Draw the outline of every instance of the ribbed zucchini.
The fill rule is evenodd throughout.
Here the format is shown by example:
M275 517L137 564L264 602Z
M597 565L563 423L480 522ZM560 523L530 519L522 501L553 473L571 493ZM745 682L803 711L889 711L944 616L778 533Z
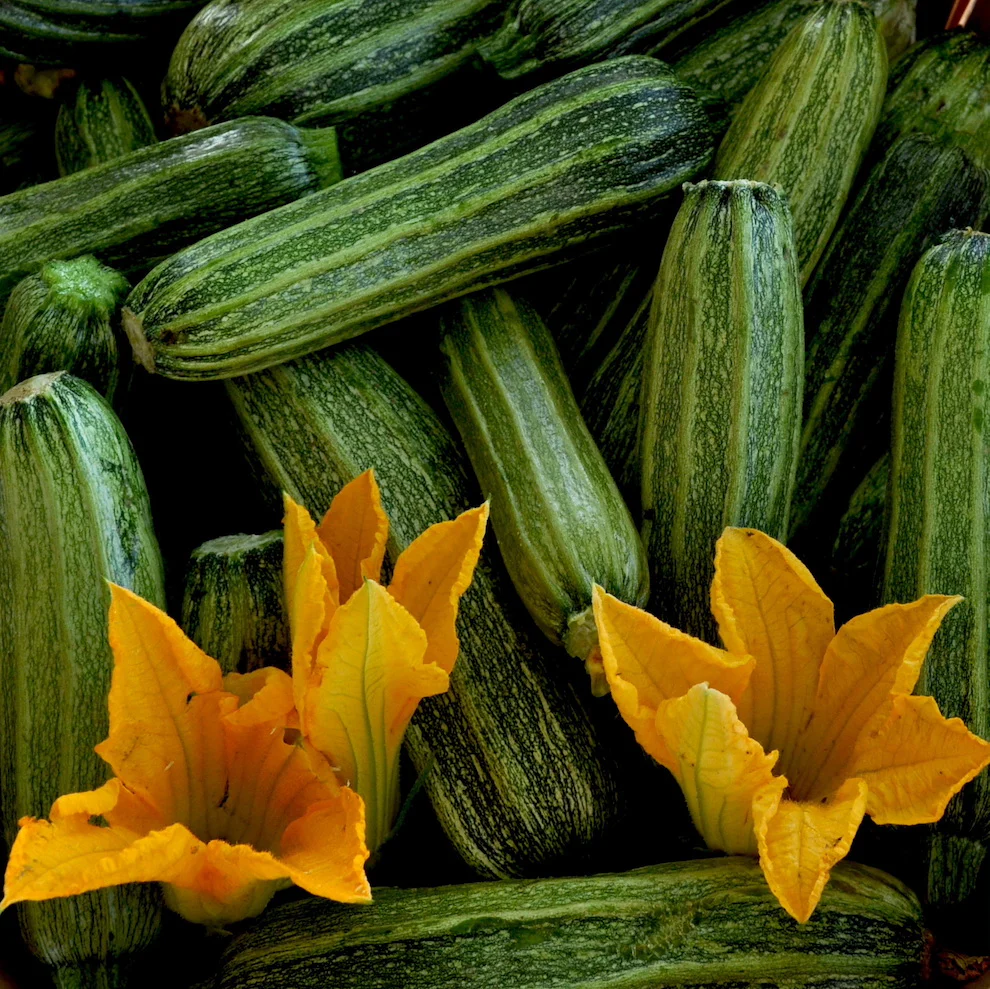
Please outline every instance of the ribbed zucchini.
M898 60L891 73L889 89L875 137L874 154L882 154L902 135L915 131L927 133L963 148L977 164L990 169L990 44L980 35L965 31L953 31L930 37L919 43Z
M460 653L448 693L422 702L406 735L406 748L418 773L432 765L423 782L439 819L458 852L476 871L487 876L539 875L558 869L567 858L588 856L623 813L616 768L591 723L585 700L531 627L490 545L459 608ZM339 488L363 470L374 466L390 521L390 559L430 524L453 516L480 498L468 481L463 457L436 416L374 350L352 344L226 383L230 396L262 466L279 487L313 511L323 513Z
M887 56L874 14L855 0L822 0L787 34L755 88L746 96L717 152L714 174L717 179L749 179L780 185L789 197L802 282L807 281L837 221L878 120L887 79Z
M203 544L192 553L186 573L180 625L188 636L210 656L217 660L224 672L248 672L262 666L288 667L289 635L283 588L283 547L281 530L260 535L235 535L218 538Z
M55 128L55 148L59 172L63 176L104 163L156 142L155 129L143 101L131 83L123 77L82 81L73 99L60 107Z
M109 400L113 400L120 375L120 360L116 330L119 309L129 288L125 278L88 255L68 261L51 261L16 285L7 302L0 325L0 395L19 382L37 374L65 370L87 381Z
M735 181L687 185L683 204L668 238L655 288L644 364L640 418L643 532L649 558L653 613L677 628L714 643L718 641L710 601L715 542L726 526L750 526L781 539L786 531L799 435L803 362L803 315L791 220L784 194L762 183Z
M925 593L961 594L965 598L944 620L923 668L916 692L934 696L946 717L961 717L975 734L990 738L990 670L988 664L990 617L990 451L985 437L990 411L990 235L955 230L922 256L905 291L896 349L884 601L910 601ZM928 898L937 911L966 905L968 897L979 912L984 944L987 937L983 895L973 896L976 880L990 834L990 775L985 771L951 801L943 819L929 831Z
M498 102L485 97L485 85L475 68L475 40L495 29L501 10L502 0L408 0L400 4L374 0L212 0L187 27L173 53L163 87L163 99L172 128L179 132L249 114L268 114L305 126L337 126L343 164L351 174L414 149L480 117Z
M578 659L589 662L597 653L597 633L591 607L591 590L596 583L625 602L644 607L649 597L648 566L636 526L583 420L549 331L532 307L499 288L466 297L443 313L441 349L446 357L442 394L485 494L492 501L491 518L505 564L520 597L544 635ZM590 669L595 693L607 693L607 685Z
M704 987L803 989L813 986L841 986L850 989L909 989L919 982L926 949L920 904L908 888L879 870L844 862L835 869L812 920L800 926L787 917L766 886L755 858L732 857L663 864L621 874L547 880L486 883L428 889L376 889L374 904L359 911L312 899L275 908L230 944L221 961L215 989L324 989L445 989L454 985L467 989L652 989Z
M588 67L522 95L478 122L404 157L354 177L307 200L226 230L161 263L132 293L124 319L138 358L147 367L176 378L216 378L251 372L342 341L416 311L558 261L575 244L622 229L709 161L712 140L703 107L663 64L646 57L631 56Z
M860 472L851 469L851 460L859 459L866 432L885 444L890 405L890 380L899 303L914 265L934 239L952 227L979 226L985 213L989 177L962 151L915 133L897 143L871 173L861 193L833 237L806 290L807 336L804 418L790 531L831 529Z
M0 301L16 282L48 261L91 253L125 273L147 270L155 261L182 246L237 221L295 200L337 180L340 174L333 129L304 131L270 118L245 118L144 148L99 166L0 198Z
M108 579L125 586L164 607L163 574L142 475L126 435L107 403L86 383L63 372L31 378L0 396L0 677L6 687L0 693L0 781L4 838L10 847L21 815L45 817L57 796L103 785L110 771L93 750L108 731L107 695L113 663L107 635ZM117 887L84 896L20 905L21 927L29 947L50 966L60 989L118 986L129 955L149 945L158 930L158 889L148 885Z

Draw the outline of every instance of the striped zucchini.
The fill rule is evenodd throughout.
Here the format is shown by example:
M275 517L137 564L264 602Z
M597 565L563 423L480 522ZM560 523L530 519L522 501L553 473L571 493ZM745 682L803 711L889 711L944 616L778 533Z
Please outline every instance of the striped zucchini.
M17 284L9 297L0 327L0 395L19 382L37 374L65 370L87 381L112 402L120 375L116 328L119 309L129 288L125 278L88 255L68 261L52 261Z
M914 265L934 239L952 227L979 226L985 213L989 177L961 151L915 133L898 142L870 174L860 194L833 237L806 290L807 336L804 419L791 524L792 539L806 532L834 531L834 524L859 475L850 464L862 460L861 449L885 442L890 405L890 384L899 302Z
M875 137L873 154L880 156L902 135L915 131L921 131L963 148L977 164L990 169L990 43L979 35L965 31L953 31L930 37L917 44L898 61L891 73L889 89Z
M283 586L283 547L281 530L260 535L232 535L205 542L192 553L186 572L180 624L188 636L210 656L217 660L224 672L249 672L262 666L278 666L287 670L289 663L289 636Z
M965 599L944 620L923 668L917 692L934 696L946 717L961 717L975 734L990 739L990 670L988 664L990 617L990 454L985 435L990 414L990 235L956 230L924 254L915 269L904 296L896 347L887 542L883 592L885 601L910 601L925 593L962 594ZM990 835L990 775L986 770L951 801L943 819L930 830L927 894L936 911L975 908L980 916L982 942L987 940L983 893L976 893L976 881Z
M661 864L623 874L451 886L434 889L376 889L374 904L357 911L315 899L289 904L272 910L230 944L220 963L215 989L407 989L510 989L570 987L585 989L688 989L704 987L803 989L813 986L841 986L850 989L908 989L919 983L926 950L921 908L913 892L892 877L865 866L842 862L835 870L812 919L796 925L773 899L754 858L730 857Z
M237 221L295 200L337 180L340 174L333 129L301 131L281 121L265 118L245 118L138 150L108 163L0 198L0 300L4 299L17 281L39 269L44 262L91 253L126 273L147 270L155 261L186 244Z
M485 494L492 501L491 518L507 570L521 598L543 634L588 665L596 695L607 693L607 685L590 664L599 653L590 593L595 583L625 602L644 607L649 597L648 566L636 526L583 420L549 331L533 308L500 288L468 296L443 314L441 349L446 358L442 394Z
M187 27L174 51L163 86L163 98L170 125L178 132L250 114L269 114L305 126L336 126L347 173L354 173L418 147L472 121L501 102L476 69L475 40L495 29L502 0L408 0L398 4L375 0L212 0Z
M73 99L60 107L55 128L55 149L59 172L63 176L104 163L156 142L155 129L144 103L132 84L125 77L84 80L79 86Z
M686 185L685 199L668 239L655 288L644 362L640 418L643 532L649 558L653 612L674 627L713 643L718 641L709 598L716 541L726 526L749 526L781 539L786 531L799 434L804 346L802 306L791 220L784 195L768 185L740 180Z
M107 698L113 662L107 635L109 579L164 607L162 566L141 471L121 425L105 401L88 384L63 372L29 378L0 397L0 676L6 688L0 692L0 786L4 840L11 845L21 816L45 817L57 796L102 786L110 773L92 749L108 732ZM77 897L19 905L22 930L30 949L51 967L58 989L118 986L130 955L151 944L159 922L158 890L151 885L117 887Z
M406 734L406 748L418 773L432 765L423 782L439 820L458 852L476 871L486 876L540 875L561 867L565 860L590 856L624 812L611 751L593 727L585 701L564 669L546 655L489 544L460 607L460 653L448 693L422 702ZM341 486L365 469L374 466L391 526L388 552L391 560L430 524L455 515L480 498L468 481L463 457L437 417L375 351L360 345L350 345L227 382L228 392L262 466L278 486L315 513L323 513Z
M780 185L789 197L802 282L807 281L837 221L878 120L887 79L887 56L874 14L855 0L821 0L790 32L775 53L765 73L744 100L717 152L714 174L717 179L750 179Z
M576 244L622 229L709 161L712 141L703 107L661 62L632 55L588 67L522 95L478 122L400 159L351 178L336 187L213 236L158 266L131 294L124 322L141 363L172 378L217 378L252 372L339 342L419 310L562 260Z

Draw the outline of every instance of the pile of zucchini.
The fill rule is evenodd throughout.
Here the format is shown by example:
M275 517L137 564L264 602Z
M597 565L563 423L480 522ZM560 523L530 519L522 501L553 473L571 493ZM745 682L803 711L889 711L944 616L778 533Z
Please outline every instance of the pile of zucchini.
M717 645L708 599L715 540L727 524L755 527L789 543L836 601L840 617L929 592L965 594L937 639L918 689L990 739L990 234L980 232L990 207L990 39L967 29L939 33L905 0L10 0L0 3L0 691L0 853L24 815L44 817L56 796L101 785L106 771L92 749L107 733L109 579L168 609L226 671L289 663L281 567L280 492L322 515L344 483L374 467L389 518L391 560L424 528L490 496L493 530L459 614L460 655L448 693L423 702L406 735L405 810L372 875L373 907L286 901L227 939L197 939L142 885L28 906L0 917L0 984L86 989L132 986L524 989L719 986L913 987L933 966L933 945L990 955L990 780L984 772L920 838L862 843L836 872L812 921L798 926L776 905L754 860L705 856L671 778L646 758L606 697L590 604L593 584Z

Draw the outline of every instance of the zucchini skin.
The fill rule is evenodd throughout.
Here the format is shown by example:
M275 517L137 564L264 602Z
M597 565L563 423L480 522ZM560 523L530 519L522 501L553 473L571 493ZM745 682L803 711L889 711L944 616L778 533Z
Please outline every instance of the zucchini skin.
M133 86L125 77L83 80L73 99L60 107L55 126L55 149L59 172L62 177L110 161L137 149L156 143L155 130L147 109Z
M944 621L928 653L916 691L935 697L945 717L961 717L972 732L990 738L990 671L988 667L990 520L990 458L984 434L990 415L987 384L990 379L990 235L955 230L921 256L904 295L896 346L887 533L883 601L910 601L925 593L959 594L965 596ZM928 899L939 920L951 909L978 904L981 942L988 940L982 895L973 893L990 834L990 778L985 770L951 801L942 820L928 831Z
M621 874L529 881L508 881L425 889L377 889L370 907L350 911L325 901L296 902L273 909L229 945L221 961L214 989L323 989L393 989L461 986L465 989L545 989L550 986L613 989L773 986L788 989L827 985L863 989L907 989L918 984L925 950L921 906L903 884L878 870L842 861L836 868L811 921L800 925L791 922L767 888L755 858L729 857L662 864Z
M143 478L124 430L103 398L85 382L61 372L29 379L0 397L0 673L6 686L0 698L0 778L4 838L10 847L21 815L44 817L57 796L101 786L110 773L92 749L108 731L107 697L113 664L107 633L108 579L125 586L163 608L163 573ZM150 944L157 932L160 906L157 888L146 885L117 887L77 897L21 905L20 920L25 940L37 956L55 968L54 977L59 986L117 985L110 976L127 963L127 956ZM100 971L111 981L98 981Z
M708 163L712 141L704 108L662 63L646 57L632 56L587 67L522 95L476 123L404 157L348 179L336 187L210 237L155 268L132 292L124 320L140 363L169 377L191 379L221 378L252 372L343 341L412 313L563 260L577 244L620 230L655 208L665 195Z
M244 115L263 114L286 119L300 126L337 126L343 160L349 173L358 172L429 142L481 116L486 107L485 83L476 71L476 39L492 31L500 19L501 0L407 0L401 3L372 0L275 0L212 0L187 27L174 50L163 86L163 102L172 128L178 132Z
M823 0L801 18L776 51L764 74L742 103L716 155L714 177L718 179L746 179L779 185L788 195L803 283L809 278L835 226L878 121L887 79L887 55L874 13L859 3L846 0Z
M837 508L847 500L858 473L854 468L864 446L874 446L863 437L883 435L889 418L891 373L899 304L914 265L931 243L949 228L980 225L987 208L988 175L960 150L915 133L898 142L873 170L826 250L805 292L807 344L804 416L791 527L792 540L835 525Z
M648 565L636 526L583 420L549 330L532 307L499 288L467 296L441 316L441 349L446 358L441 390L485 496L491 499L492 522L509 575L536 624L550 640L581 660L587 659L586 627L594 583L628 603L644 607L649 597Z
M302 132L281 121L265 118L245 118L138 150L108 163L0 198L0 300L5 299L15 283L48 261L90 253L126 274L145 270L161 257L231 223L306 195L340 177L333 130Z
M432 763L423 784L440 822L459 854L482 876L495 877L547 874L568 860L586 859L624 812L617 782L621 774L590 720L590 699L583 696L536 636L490 544L485 549L459 611L460 654L447 693L421 702L406 734L405 747L418 774ZM387 553L391 560L429 525L455 515L480 499L470 483L463 456L435 414L373 349L354 344L226 382L228 392L261 466L278 486L315 513L322 513L343 484L373 466L391 526Z
M802 304L791 222L785 195L771 186L742 180L686 185L684 202L671 230L655 286L644 361L640 417L643 529L650 565L653 612L672 626L712 643L719 642L710 602L715 542L726 526L753 526L780 540L786 532L799 437L804 348Z
M277 530L260 535L232 535L208 541L192 552L186 572L180 626L196 644L219 663L224 673L237 672L246 673L263 666L289 667L290 645L283 582L283 532Z
M17 284L9 297L0 326L0 395L21 381L38 374L64 370L87 381L109 401L113 401L120 376L120 359L115 328L117 315L130 286L124 277L87 255L70 261L52 261Z

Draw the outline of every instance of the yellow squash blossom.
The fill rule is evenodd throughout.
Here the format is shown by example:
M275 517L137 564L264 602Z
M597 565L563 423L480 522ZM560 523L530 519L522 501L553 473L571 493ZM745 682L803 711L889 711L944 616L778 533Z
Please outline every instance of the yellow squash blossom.
M429 528L400 553L388 588L379 583L389 528L373 473L368 470L342 489L318 527L303 507L286 497L284 558L286 597L292 633L292 683L304 747L317 759L324 758L325 775L354 788L366 803L368 848L374 853L388 835L396 815L399 801L399 753L405 730L420 700L446 691L459 648L455 625L459 600L471 581L487 524L487 504Z
M738 854L758 854L768 884L784 908L801 923L812 916L832 867L846 855L865 812L879 823L912 824L938 821L951 797L990 763L990 745L969 732L959 719L944 719L932 697L911 696L929 645L943 618L960 598L931 595L909 604L892 604L856 617L835 631L832 604L800 561L776 540L756 530L729 528L717 543L711 605L726 649L714 648L595 588L594 606L606 675L618 708L644 748L679 779L695 825L710 848Z
M163 883L166 903L189 920L218 926L258 914L277 889L293 883L317 895L344 902L364 902L371 898L363 867L368 855L362 801L356 793L318 776L306 751L285 741L283 728L293 711L292 687L288 676L275 668L223 678L218 664L199 649L166 614L125 589L111 585L110 640L115 662L109 698L110 733L96 750L116 775L98 790L61 796L51 808L50 821L24 818L9 857L2 908L21 901L72 895L122 883L156 881Z

